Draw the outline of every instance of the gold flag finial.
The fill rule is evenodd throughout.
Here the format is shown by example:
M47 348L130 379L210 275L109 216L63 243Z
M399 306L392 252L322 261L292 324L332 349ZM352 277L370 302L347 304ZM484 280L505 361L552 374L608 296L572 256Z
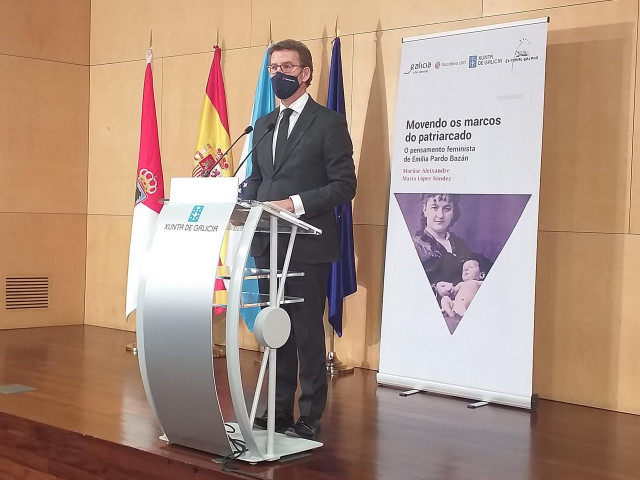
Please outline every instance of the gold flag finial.
M271 44L273 42L272 31L272 24L270 20L269 25L269 43Z
M152 29L150 32L149 47L146 53L146 60L148 64L151 64L152 62Z
M218 47L219 45L219 26L216 30L216 42L214 47Z
M338 15L336 16L335 33L335 37L339 37L339 30L338 19Z

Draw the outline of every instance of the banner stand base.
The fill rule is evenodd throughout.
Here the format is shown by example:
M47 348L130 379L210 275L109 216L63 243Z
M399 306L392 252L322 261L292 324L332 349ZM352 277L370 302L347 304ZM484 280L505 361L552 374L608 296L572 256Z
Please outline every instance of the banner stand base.
M538 398L539 400L538 394L533 393L531 397L531 405L530 409L531 411L535 411L537 410L538 402Z
M408 396L420 392L456 397L470 401L483 402L520 408L532 411L535 410L538 398L536 394L528 395L521 395L507 394L500 392L460 386L394 375L379 372L377 375L377 382L379 387L385 387L409 389L401 391L400 396Z
M404 397L410 396L420 392L420 390L416 389L411 389L413 390L404 391L399 393L399 396Z
M467 408L472 409L474 409L489 405L489 402L483 401L478 402L472 403L467 405Z

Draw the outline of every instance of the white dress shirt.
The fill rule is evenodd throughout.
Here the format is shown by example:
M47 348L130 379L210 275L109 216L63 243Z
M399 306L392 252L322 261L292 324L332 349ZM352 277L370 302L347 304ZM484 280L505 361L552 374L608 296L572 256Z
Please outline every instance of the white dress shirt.
M289 120L289 125L288 136L289 136L302 112L309 98L309 94L305 92L302 96L295 100L292 104L287 107L280 103L280 110L274 131L272 146L272 156L275 162L275 152L278 133L279 128L283 115L282 113L284 109L289 108L292 110ZM293 202L296 216L299 216L305 213L304 207L301 199L299 195L293 195L289 197Z

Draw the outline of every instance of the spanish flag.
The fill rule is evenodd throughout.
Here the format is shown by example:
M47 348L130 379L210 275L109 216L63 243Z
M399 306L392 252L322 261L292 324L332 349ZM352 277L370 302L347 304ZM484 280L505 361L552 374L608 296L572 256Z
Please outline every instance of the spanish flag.
M214 46L214 56L207 83L201 115L196 145L196 152L194 158L193 177L205 177L232 176L232 159L230 151L223 159L222 155L231 145L224 84L221 66L221 48ZM222 279L216 279L215 286L215 303L226 303L226 290ZM225 235L220 254L219 266L224 263L227 241L227 235ZM223 309L215 308L214 313L222 313Z
M202 109L194 159L193 177L209 176L213 177L222 176L231 176L232 172L231 165L232 165L231 152L221 159L222 154L231 146L224 84L221 67L221 50L217 45L214 49L214 56L209 75ZM214 168L215 163L219 160L218 165Z

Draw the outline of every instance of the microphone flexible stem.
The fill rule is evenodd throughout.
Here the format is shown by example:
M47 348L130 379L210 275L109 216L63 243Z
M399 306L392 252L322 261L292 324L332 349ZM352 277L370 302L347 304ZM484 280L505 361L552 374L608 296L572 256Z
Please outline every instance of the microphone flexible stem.
M267 128L260 138L259 138L257 142L254 142L253 146L249 152L242 160L235 171L232 176L235 177L238 173L244 164L251 155L256 148L268 133L276 127L275 123L271 122L267 127Z
M253 152L260 143L267 135L270 132L275 128L275 123L271 122L267 127L263 135L259 138L257 142L255 142L252 148L241 162L236 170L232 176L235 177L249 157L251 156Z
M208 178L221 161L235 145L239 140L252 131L253 131L253 127L249 126L243 131L243 132L220 157L214 164L212 168L211 168L206 176Z

